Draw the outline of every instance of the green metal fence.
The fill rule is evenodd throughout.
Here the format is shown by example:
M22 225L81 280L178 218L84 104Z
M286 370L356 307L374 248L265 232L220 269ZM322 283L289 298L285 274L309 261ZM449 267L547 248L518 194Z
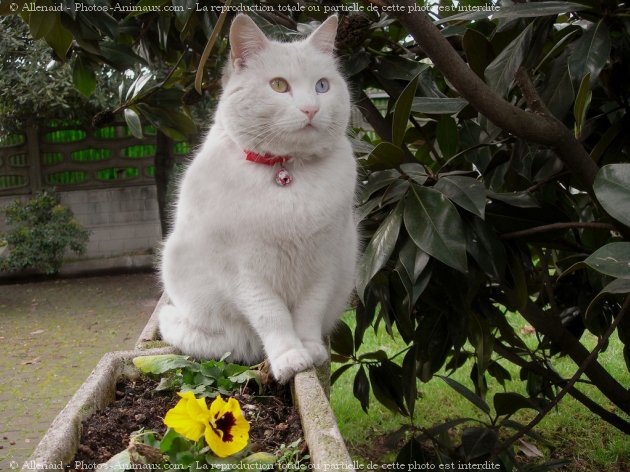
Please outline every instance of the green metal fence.
M156 129L152 126L144 126L145 138L141 140L134 137L126 125L118 124L96 129L85 129L80 122L55 120L43 128L30 128L0 139L0 196L27 194L34 193L45 187L53 186L60 190L73 190L133 185L145 185L154 183L156 146ZM186 142L173 143L171 151L177 162L182 162L190 155L191 145Z

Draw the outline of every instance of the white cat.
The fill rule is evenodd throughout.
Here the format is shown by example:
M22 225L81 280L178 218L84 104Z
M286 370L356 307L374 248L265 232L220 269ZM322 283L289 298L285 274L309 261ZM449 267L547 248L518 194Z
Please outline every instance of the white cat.
M268 40L251 19L242 13L235 18L230 29L231 56L223 79L223 91L212 128L181 182L173 230L163 249L161 270L164 288L172 303L160 313L160 328L163 339L190 355L205 358L218 358L231 351L231 360L252 364L268 356L273 376L284 383L298 372L325 361L328 353L322 339L332 331L353 289L357 249L357 232L353 214L356 173L355 163L346 132L350 114L349 92L332 56L338 18L330 17L305 40L287 44Z

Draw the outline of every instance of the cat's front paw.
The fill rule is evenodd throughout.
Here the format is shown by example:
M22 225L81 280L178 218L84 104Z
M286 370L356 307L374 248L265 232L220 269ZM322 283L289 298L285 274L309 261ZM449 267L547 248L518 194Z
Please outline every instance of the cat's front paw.
M309 353L312 359L315 366L319 366L323 364L328 361L329 357L328 349L326 347L323 342L319 341L309 340L303 340L303 344Z
M271 369L274 377L278 382L283 384L289 381L297 373L305 370L313 366L313 360L307 350L302 348L292 349L280 355L274 359L270 359Z

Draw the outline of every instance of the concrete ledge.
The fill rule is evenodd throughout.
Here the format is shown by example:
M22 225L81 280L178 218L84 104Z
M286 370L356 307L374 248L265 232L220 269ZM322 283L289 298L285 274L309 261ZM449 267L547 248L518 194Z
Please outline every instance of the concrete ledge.
M158 302L152 314L136 342L135 349L140 350L151 349L161 347L170 347L166 342L161 340L159 329L159 314L163 306L169 302L166 293L163 293Z
M124 376L132 377L137 374L130 361L135 357L145 355L169 354L173 352L174 348L166 348L147 351L122 351L105 354L87 379L53 421L50 427L23 468L23 472L38 469L46 470L56 466L61 462L65 465L71 461L76 453L80 439L82 421L106 406L114 400L117 381Z
M318 378L318 373L314 368L304 372L298 373L293 380L293 394L294 402L300 416L305 439L309 447L311 462L316 469L329 470L331 465L336 470L355 470L354 465L338 428L337 423L324 390Z

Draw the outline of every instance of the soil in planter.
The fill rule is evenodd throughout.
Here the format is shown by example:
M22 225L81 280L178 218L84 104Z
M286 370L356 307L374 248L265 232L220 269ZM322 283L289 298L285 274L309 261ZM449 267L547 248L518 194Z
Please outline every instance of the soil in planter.
M148 378L143 377L133 380L126 380L116 385L116 401L83 422L80 443L76 456L66 467L67 471L95 470L96 464L104 463L128 446L130 434L143 428L157 432L161 435L165 434L166 428L162 421L167 411L178 403L179 397L173 392L159 392L155 390L158 381ZM241 393L233 395L240 403L244 415L251 424L250 437L250 448L252 452L262 451L273 452L281 447L292 443L303 436L298 413L292 405L289 389L274 382L267 385L262 395L253 396L246 386Z

